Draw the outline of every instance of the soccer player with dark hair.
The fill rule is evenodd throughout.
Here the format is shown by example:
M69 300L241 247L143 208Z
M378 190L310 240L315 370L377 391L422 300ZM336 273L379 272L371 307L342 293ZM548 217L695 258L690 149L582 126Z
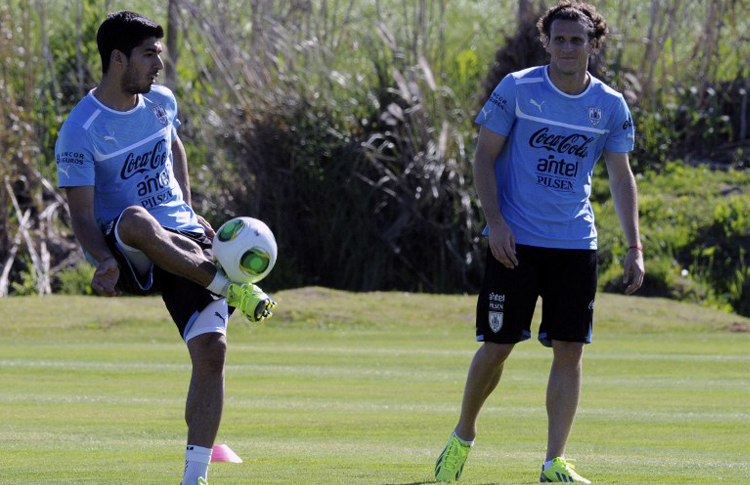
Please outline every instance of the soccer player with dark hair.
M487 220L488 251L484 279L478 298L476 320L477 340L483 343L475 355L467 377L459 420L436 464L435 473L437 481L458 480L477 433L477 420L481 407L500 381L504 363L517 343L531 338L531 322L538 297L542 298L542 321L537 335L540 342L554 351L546 398L548 421L547 453L539 481L592 483L575 472L564 452L579 401L584 345L591 342L594 304L597 284L597 235L592 207L589 201L594 164L604 155L612 197L629 249L624 261L625 294L632 294L642 285L644 270L638 218L636 182L630 168L628 154L634 143L634 129L630 113L622 95L588 73L589 57L601 46L607 31L606 20L591 6L581 2L561 1L545 13L538 23L541 40L550 57L550 64L511 73L500 82L475 120L481 126L473 169L477 192Z
M176 130L180 125L175 97L168 88L153 83L164 66L160 57L163 28L156 23L136 13L123 11L108 15L98 30L97 42L102 61L102 80L74 108L63 125L55 148L59 185L66 190L74 232L88 259L97 267L91 283L93 289L104 296L116 296L124 292L139 295L160 293L168 310L188 348L192 363L192 375L186 403L185 417L188 427L186 462L182 485L205 485L212 448L220 423L223 404L227 319L235 306L252 321L260 321L270 316L275 302L256 286L235 284L219 273L212 262L211 241L214 232L206 220L193 212L185 150Z

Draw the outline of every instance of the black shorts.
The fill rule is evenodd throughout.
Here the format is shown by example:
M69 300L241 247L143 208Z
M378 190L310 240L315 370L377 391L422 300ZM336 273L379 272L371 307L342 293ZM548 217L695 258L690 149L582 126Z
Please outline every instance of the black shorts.
M550 347L552 340L591 343L594 303L597 285L598 270L596 250L561 249L516 245L516 254L519 264L515 269L508 269L495 259L488 248L484 278L477 303L476 326L477 340L496 343L516 343L531 338L530 328L538 297L542 298L542 320L537 337L543 345Z
M204 287L187 279L168 272L154 264L151 273L140 279L125 256L118 247L115 232L119 217L104 227L104 237L107 244L118 263L120 270L117 286L122 292L140 296L160 294L182 337L188 324L210 303L220 298ZM205 234L178 230L162 226L165 230L179 234L197 243L202 249L204 255L212 261L212 241Z

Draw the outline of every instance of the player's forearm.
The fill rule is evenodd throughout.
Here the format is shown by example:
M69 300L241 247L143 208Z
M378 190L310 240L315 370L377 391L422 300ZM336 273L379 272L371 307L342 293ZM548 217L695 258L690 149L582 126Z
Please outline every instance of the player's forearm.
M107 245L101 232L95 220L92 216L84 215L72 215L72 225L76 238L83 247L89 253L100 263L108 258L113 257L112 253Z
M494 160L485 155L477 154L476 158L473 165L473 172L475 187L487 222L489 226L505 224L505 221L499 208L497 193L496 179L494 172Z
M639 227L639 221L636 180L628 169L628 172L610 180L610 189L615 209L626 237L627 241L629 247L641 247Z

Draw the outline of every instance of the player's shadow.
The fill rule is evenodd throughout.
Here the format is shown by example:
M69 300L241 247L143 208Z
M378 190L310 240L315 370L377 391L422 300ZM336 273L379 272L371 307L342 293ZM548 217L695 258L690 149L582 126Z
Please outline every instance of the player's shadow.
M434 481L420 481L418 482L398 483L387 483L382 485L424 485L433 483L437 483Z
M382 485L422 485L433 484L438 483L434 480L430 480L426 481L411 482L397 483L386 483ZM481 485L498 485L497 482L490 482L483 484L478 484Z

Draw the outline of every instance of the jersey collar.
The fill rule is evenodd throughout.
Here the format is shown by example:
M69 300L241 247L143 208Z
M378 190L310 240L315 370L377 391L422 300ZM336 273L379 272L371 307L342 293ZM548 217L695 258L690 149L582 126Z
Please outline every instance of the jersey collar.
M586 89L577 95L573 95L566 93L555 86L555 85L551 80L548 73L549 65L545 65L543 69L544 77L547 84L555 91L559 94L567 98L574 99L580 98L586 95L591 89L594 83L596 78L589 73L590 81Z

